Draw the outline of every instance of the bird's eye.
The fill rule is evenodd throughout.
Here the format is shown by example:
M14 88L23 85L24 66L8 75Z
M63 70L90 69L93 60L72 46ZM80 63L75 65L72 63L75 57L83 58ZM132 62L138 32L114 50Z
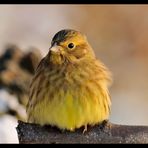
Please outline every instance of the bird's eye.
M72 47L73 49L75 45L73 43L69 43L68 46L68 48L72 49Z

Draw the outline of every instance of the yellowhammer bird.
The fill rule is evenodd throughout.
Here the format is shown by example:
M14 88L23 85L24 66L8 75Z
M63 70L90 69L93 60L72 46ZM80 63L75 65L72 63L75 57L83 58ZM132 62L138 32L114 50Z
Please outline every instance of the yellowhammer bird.
M58 128L73 131L77 128L84 126L86 128L83 130L87 130L87 125L92 125L98 124L105 120L109 118L111 101L108 90L108 83L109 85L111 80L110 73L108 70L100 61L96 59L95 55L85 36L79 32L74 30L66 29L68 30L62 30L55 34L52 40L50 49L47 55L42 59L37 68L33 79L32 80L30 88L30 96L29 101L27 106L28 122L32 123L36 123L42 125L48 125L57 126Z

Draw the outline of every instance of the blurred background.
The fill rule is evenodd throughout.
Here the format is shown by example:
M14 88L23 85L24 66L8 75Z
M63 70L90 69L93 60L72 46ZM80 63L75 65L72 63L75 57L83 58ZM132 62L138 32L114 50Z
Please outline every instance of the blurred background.
M79 30L84 33L87 37L95 52L97 57L112 71L114 81L110 89L112 101L112 106L110 120L111 122L119 124L138 125L148 125L148 58L148 5L0 5L0 84L0 143L18 143L17 135L16 131L17 119L25 120L26 116L25 111L25 105L28 98L27 94L28 92L28 85L34 72L36 66L42 57L46 55L50 46L51 39L56 32L62 29L69 28Z

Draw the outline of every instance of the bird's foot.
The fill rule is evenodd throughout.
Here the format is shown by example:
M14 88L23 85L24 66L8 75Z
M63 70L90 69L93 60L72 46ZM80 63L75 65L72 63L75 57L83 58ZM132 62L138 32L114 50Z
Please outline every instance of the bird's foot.
M84 126L83 135L87 130L87 125Z

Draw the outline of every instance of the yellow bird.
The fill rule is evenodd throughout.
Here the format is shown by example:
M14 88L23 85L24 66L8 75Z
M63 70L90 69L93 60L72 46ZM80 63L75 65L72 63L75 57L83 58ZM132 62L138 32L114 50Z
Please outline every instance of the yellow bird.
M28 122L43 125L49 125L58 127L59 129L73 131L78 128L84 126L84 131L88 130L87 129L87 124L92 126L100 123L109 118L111 102L108 90L108 86L111 81L111 75L108 69L98 60L96 58L92 48L88 42L85 35L84 35L78 31L68 29L62 30L55 34L52 40L50 49L47 55L42 59L37 68L34 76L31 83L30 88L30 93L29 100L27 106Z

